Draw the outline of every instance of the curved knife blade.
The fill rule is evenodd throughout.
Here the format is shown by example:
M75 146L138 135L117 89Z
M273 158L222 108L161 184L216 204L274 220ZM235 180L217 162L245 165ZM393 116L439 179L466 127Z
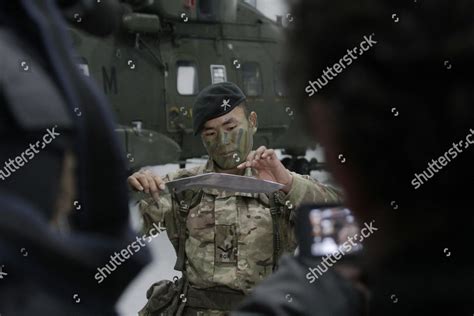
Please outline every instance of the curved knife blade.
M253 177L242 176L220 173L207 173L205 174L188 177L167 182L166 184L169 189L178 192L188 189L199 188L203 187L206 188L215 188L227 191L251 193L270 193L278 190L284 187L282 184L270 181L258 179Z

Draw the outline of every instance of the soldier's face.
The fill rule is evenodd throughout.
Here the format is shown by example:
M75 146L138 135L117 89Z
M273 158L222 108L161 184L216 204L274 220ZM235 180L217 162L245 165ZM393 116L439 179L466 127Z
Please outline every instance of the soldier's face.
M256 113L252 112L247 119L244 109L240 106L237 106L230 112L220 117L207 121L204 126L201 136L205 147L209 155L216 165L221 169L232 169L244 161L252 149L253 145L253 136L256 131Z

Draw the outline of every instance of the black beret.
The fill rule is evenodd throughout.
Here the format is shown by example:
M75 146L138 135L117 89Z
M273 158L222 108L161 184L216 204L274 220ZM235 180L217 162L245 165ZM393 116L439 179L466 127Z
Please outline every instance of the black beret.
M194 135L198 135L207 121L211 119L216 118L228 113L244 101L246 97L240 88L236 84L229 82L223 82L221 83L214 84L205 88L199 93L193 106L193 123Z

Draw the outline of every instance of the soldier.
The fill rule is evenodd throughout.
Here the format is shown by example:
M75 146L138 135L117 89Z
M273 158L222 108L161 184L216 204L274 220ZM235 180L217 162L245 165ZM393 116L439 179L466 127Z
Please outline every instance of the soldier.
M155 222L164 222L170 239L177 252L177 261L175 269L183 272L183 278L174 284L167 282L157 282L148 292L149 301L139 315L158 315L162 312L190 315L225 315L260 281L269 275L276 267L278 258L285 251L294 251L295 245L292 230L295 207L306 202L335 202L340 199L337 191L313 180L308 176L304 176L288 171L277 158L275 151L262 146L252 152L253 136L257 130L257 116L255 112L248 113L245 94L235 84L227 82L209 86L200 92L193 107L193 125L195 134L200 136L209 155L206 165L179 171L161 178L149 171L138 172L129 177L128 182L132 188L149 193L153 196L140 202L139 207L147 230ZM232 192L206 188L177 194L160 194L168 181L211 172L215 172L250 176L265 180L269 180L286 185L273 195ZM177 296L182 297L180 302L173 301L168 304L162 296L167 292L170 300Z

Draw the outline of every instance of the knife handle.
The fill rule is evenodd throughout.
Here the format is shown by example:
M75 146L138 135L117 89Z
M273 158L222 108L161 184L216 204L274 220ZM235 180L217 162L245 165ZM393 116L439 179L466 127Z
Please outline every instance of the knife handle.
M248 168L245 168L244 176L252 177L253 176L252 171L250 167L246 167Z

